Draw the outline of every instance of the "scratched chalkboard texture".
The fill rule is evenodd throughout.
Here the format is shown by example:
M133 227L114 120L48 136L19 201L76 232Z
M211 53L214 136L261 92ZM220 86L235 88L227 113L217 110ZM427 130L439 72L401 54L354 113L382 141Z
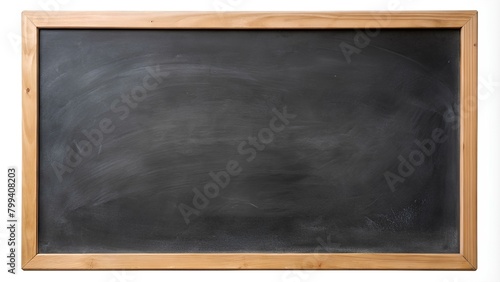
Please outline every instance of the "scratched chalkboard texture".
M459 31L452 29L378 30L40 30L39 67L39 253L238 252L361 252L459 253L459 132L457 110L459 103Z

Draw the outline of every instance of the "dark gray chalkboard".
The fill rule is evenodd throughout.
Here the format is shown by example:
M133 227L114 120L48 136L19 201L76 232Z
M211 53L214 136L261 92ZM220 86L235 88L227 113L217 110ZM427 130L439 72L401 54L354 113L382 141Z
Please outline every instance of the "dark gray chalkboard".
M39 243L39 253L194 252L380 252L459 253L459 130L456 116L459 103L459 30L431 29L373 31L337 30L40 30Z

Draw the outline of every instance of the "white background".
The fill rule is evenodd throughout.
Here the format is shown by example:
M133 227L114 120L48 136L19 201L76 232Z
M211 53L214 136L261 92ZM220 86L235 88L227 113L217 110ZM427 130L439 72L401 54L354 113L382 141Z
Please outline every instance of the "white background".
M164 281L203 281L207 280L228 281L323 281L427 281L453 282L464 281L500 281L500 168L498 163L500 143L500 62L499 58L500 42L500 1L496 0L471 1L451 0L428 0L422 1L412 0L369 0L359 1L349 0L343 1L309 0L305 1L237 0L158 1L152 0L122 1L88 0L84 1L64 0L27 0L23 1L2 2L0 13L0 73L1 90L0 115L0 173L2 181L0 192L0 263L0 281L86 281L101 282ZM132 271L22 271L18 266L16 275L7 273L7 248L6 209L7 190L6 179L8 166L16 166L20 177L21 158L21 14L23 10L56 10L174 11L300 11L405 10L479 10L479 129L478 166L478 239L479 268L476 272L470 271ZM18 197L20 201L21 190L19 187ZM20 231L17 235L20 244ZM18 218L21 215L18 207Z

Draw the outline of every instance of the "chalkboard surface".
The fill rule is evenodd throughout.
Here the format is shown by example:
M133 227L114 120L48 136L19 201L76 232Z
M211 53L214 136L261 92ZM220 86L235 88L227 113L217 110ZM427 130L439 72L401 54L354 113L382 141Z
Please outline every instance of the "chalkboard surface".
M40 30L39 61L39 248L39 253L96 253L159 252L163 253L218 252L372 252L459 253L459 130L458 126L460 34L459 29L338 30Z

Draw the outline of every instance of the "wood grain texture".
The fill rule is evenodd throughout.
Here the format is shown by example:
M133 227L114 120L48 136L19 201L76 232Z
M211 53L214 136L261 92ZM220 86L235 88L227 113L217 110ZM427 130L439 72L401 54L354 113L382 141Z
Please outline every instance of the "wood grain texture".
M24 12L22 17L23 33L23 195L22 260L23 269L454 269L473 270L477 268L477 193L476 189L477 173L477 11L460 11L456 12L396 12L290 13L199 13L177 12L170 13L156 12ZM37 254L37 190L38 174L37 170L38 102L38 28L177 28L181 29L198 28L362 28L365 27L400 28L461 28L462 35L461 76L461 100L470 102L461 104L461 137L462 147L460 159L461 163L461 253L449 255L441 254L235 254Z
M307 12L234 12L224 13L202 12L24 12L38 27L57 28L178 28L182 29L197 28L318 28L364 28L369 26L373 28L379 27L386 28L460 28L474 15L473 11L441 11L437 12Z
M419 269L424 270L452 269L456 270L465 269L470 269L470 264L459 254L446 255L442 254L255 254L244 253L240 254L113 254L38 254L25 269L52 269L56 270L73 269L354 269Z
M461 30L461 102L461 108L460 112L461 122L461 194L461 252L475 270L477 267L477 105L477 50L478 38L477 34L478 26L477 12L464 26Z
M38 82L37 71L38 59L37 44L38 36L36 27L26 15L23 15L22 20L22 83L22 153L22 178L23 190L22 198L23 202L22 209L22 265L26 265L37 254L37 189L38 141L37 137L38 131L38 95L37 90Z

